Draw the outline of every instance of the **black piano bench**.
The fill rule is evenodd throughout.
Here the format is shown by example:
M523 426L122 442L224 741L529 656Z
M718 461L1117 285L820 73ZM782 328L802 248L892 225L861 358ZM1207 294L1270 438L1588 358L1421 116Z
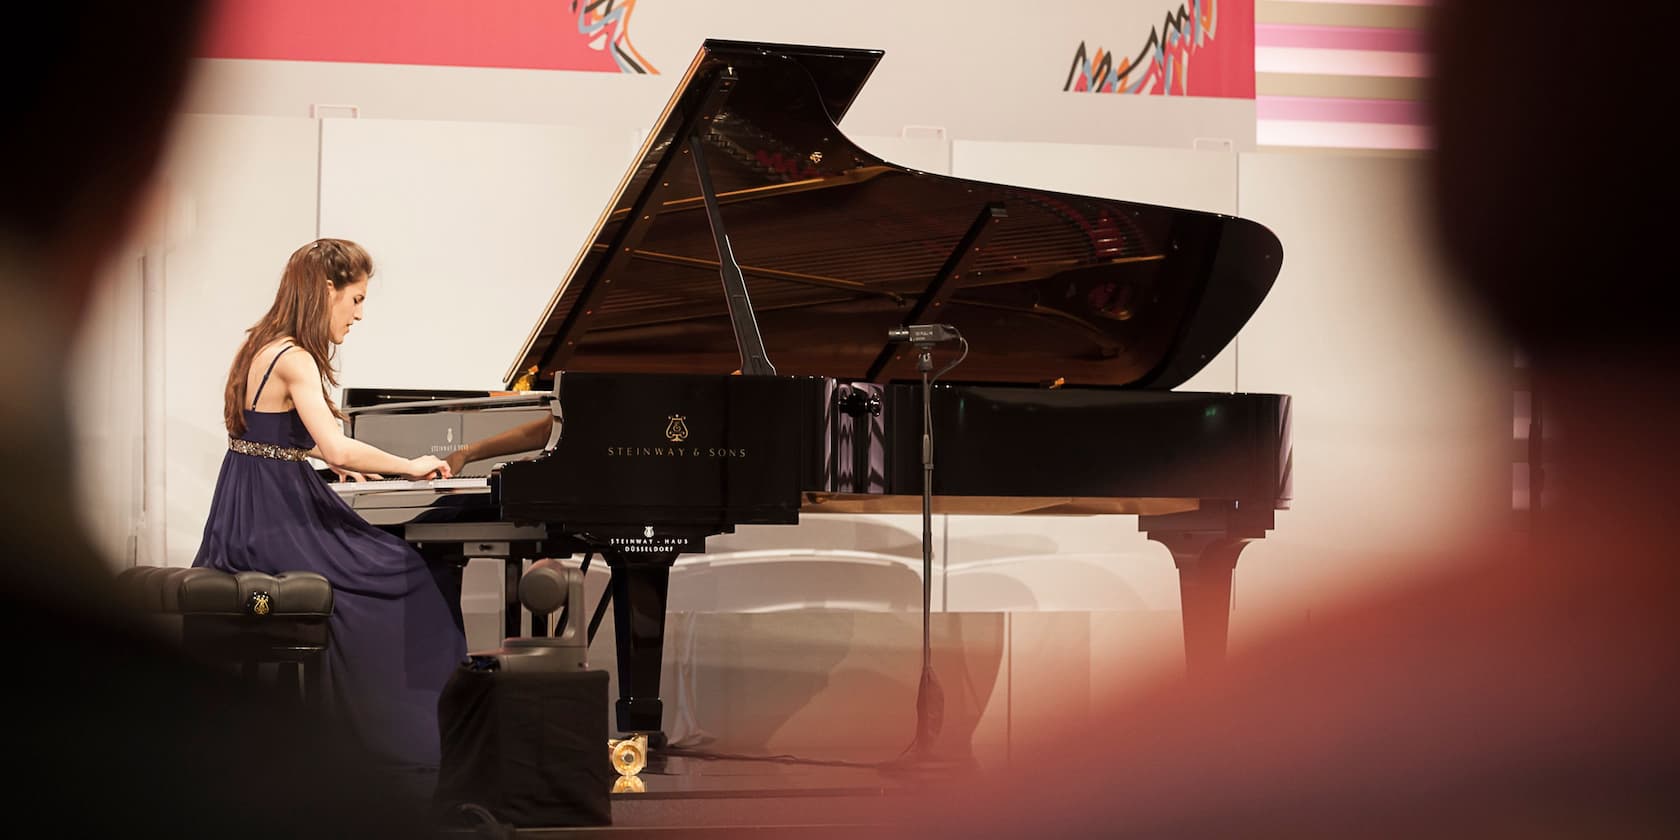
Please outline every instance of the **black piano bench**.
M229 573L207 568L135 566L118 575L119 586L131 609L158 618L179 641L187 655L216 667L236 667L248 683L259 685L261 665L276 664L278 686L290 696L314 704L322 702L324 656L330 644L329 620L333 605L333 589L325 577L315 572L292 571L271 575L260 572Z

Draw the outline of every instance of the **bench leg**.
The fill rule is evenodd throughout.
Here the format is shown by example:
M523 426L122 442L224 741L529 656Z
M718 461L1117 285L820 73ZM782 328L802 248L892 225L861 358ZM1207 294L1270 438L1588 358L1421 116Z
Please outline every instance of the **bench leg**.
M306 658L303 663L303 682L304 702L311 708L318 711L325 707L323 653L318 652Z
M296 702L300 701L301 694L299 682L299 663L290 661L276 662L277 673L276 688L288 702Z

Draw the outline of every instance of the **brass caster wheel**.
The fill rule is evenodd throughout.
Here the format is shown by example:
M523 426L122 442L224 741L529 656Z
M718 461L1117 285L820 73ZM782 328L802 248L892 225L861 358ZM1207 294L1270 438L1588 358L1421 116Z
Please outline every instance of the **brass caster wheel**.
M608 740L612 764L621 777L632 777L638 775L647 765L647 735L639 734L629 738Z

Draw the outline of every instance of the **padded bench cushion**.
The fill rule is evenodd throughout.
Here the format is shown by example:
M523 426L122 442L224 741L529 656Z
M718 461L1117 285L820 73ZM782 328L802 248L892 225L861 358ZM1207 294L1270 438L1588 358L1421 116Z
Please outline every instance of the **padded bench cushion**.
M148 613L176 613L180 611L179 596L181 579L205 573L217 573L213 570L175 567L137 566L124 570L118 577L119 591L129 608Z
M330 583L319 573L295 571L271 575L260 572L229 573L206 568L189 568L138 566L119 574L119 582L131 607L148 612L178 613L184 615L248 616L299 619L324 619L332 613L333 595Z
M130 608L157 616L190 652L214 660L290 660L326 649L330 638L329 619L334 605L331 584L319 573L295 571L271 575L259 572L230 573L206 568L138 566L126 570L118 576L119 587Z
M310 572L285 572L275 575L248 571L231 574L224 573L186 577L181 580L179 593L180 609L184 614L267 615L274 617L325 617L331 614L333 601L332 587L322 575Z

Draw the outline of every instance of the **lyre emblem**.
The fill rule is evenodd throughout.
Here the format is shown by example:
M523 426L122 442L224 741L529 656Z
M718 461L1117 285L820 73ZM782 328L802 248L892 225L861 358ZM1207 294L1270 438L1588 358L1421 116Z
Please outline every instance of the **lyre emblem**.
M267 616L271 610L271 596L266 592L259 591L252 593L248 600L247 607L249 613L256 616Z
M690 434L683 415L670 415L668 424L665 431L665 435L670 442L684 442Z

